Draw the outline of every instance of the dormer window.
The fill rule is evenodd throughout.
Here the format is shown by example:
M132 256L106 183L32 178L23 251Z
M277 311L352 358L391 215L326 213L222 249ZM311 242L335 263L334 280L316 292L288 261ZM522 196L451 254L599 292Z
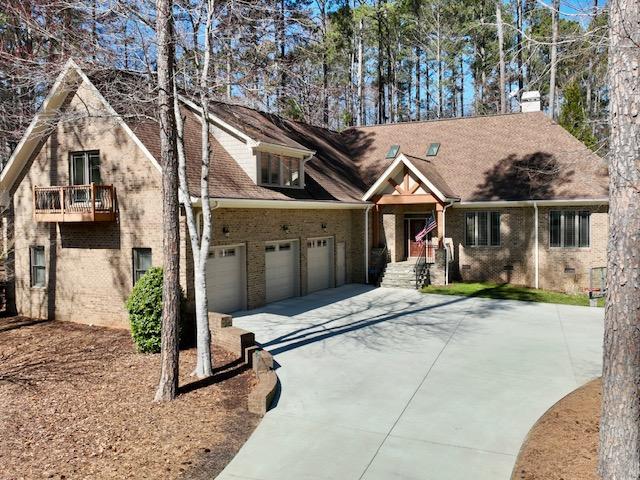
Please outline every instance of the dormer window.
M302 162L300 158L263 152L260 152L260 184L265 186L288 187L299 188L303 186L302 178Z

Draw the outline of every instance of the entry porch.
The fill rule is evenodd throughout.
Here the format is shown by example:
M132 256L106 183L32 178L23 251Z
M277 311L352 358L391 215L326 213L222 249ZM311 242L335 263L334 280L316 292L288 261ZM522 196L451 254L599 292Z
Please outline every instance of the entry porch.
M446 253L445 247L450 245L445 236L445 214L448 207L458 200L448 191L450 190L437 174L428 160L408 156L401 153L397 157L366 194L365 199L373 202L371 249L371 264L377 279L384 274L387 264L403 264L394 266L394 274L401 270L399 275L405 283L413 272L415 276L415 285L418 289L423 283L446 283L446 262L451 261L453 252Z

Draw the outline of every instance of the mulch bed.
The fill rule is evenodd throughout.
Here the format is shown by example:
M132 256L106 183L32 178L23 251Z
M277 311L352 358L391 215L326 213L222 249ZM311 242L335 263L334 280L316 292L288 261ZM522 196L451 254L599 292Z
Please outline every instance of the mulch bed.
M23 318L0 319L0 480L41 478L68 479L97 479L132 478L139 479L213 479L233 457L257 425L259 417L247 412L247 399L255 380L254 374L225 350L214 348L215 377L194 389L187 384L197 381L189 375L195 365L195 350L181 351L180 365L182 394L173 402L158 404L153 401L159 373L159 355L135 354L129 332L61 322L36 322Z
M601 403L601 379L595 379L562 399L543 415L533 427L522 447L513 472L512 480L596 480L600 478L596 471L598 458L599 422Z

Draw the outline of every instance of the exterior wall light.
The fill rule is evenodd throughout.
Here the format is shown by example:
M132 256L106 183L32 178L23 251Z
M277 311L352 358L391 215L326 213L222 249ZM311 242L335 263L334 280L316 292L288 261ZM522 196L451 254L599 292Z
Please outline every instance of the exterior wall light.
M323 222L322 224L321 222L321 226L322 230L326 232L327 228L327 224Z
M286 234L289 230L289 225L287 224L283 224L282 226L281 224L281 228Z
M230 231L229 227L225 225L222 229L222 232L225 237L229 237L230 233Z

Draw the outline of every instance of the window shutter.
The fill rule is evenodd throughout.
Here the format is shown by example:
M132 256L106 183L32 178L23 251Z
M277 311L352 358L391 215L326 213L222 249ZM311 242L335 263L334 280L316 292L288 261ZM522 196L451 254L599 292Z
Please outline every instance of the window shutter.
M550 217L549 242L551 247L561 247L561 212L557 211L552 211L549 213Z

